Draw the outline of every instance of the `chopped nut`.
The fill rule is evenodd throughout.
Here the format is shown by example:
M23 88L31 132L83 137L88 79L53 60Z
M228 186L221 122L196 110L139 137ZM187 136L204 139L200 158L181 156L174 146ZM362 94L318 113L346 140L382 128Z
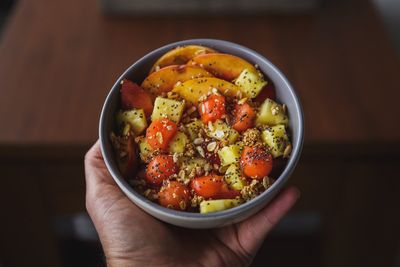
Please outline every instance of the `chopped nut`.
M181 169L183 170L180 170L178 174L177 181L181 182L186 185L188 185L190 182L190 178L187 176L186 175L185 170Z
M125 124L123 128L122 135L126 136L130 135L131 127L132 126L128 123L126 124Z
M199 145L203 143L204 141L204 139L200 137L195 139L194 139L193 143L196 145Z
M214 129L213 125L211 121L208 122L208 127L210 131L214 131Z
M217 130L216 132L215 130L215 134L217 138L223 138L225 134L224 131L220 130Z
M214 140L213 142L210 142L207 146L207 150L210 152L214 151L217 146L217 144Z
M254 198L258 195L262 185L259 181L254 179L249 185L244 186L242 190L241 191L241 195L244 200L250 200Z
M231 121L229 116L225 116L225 121L229 126L231 123Z
M198 100L199 102L203 102L206 98L208 96L205 95L201 95L203 96L200 96Z
M247 100L246 96L245 98L240 99L238 102L239 106L240 105L244 104Z
M207 162L204 166L204 170L207 172L211 171L212 170L212 166L208 163Z
M262 181L263 187L266 189L270 187L270 180L268 176L265 176Z
M212 93L215 94L219 93L218 92L218 89L214 87L212 89Z
M184 125L180 125L179 128L180 131L185 132L186 130L185 126Z
M173 162L177 163L178 161L178 155L179 154L175 153L173 155Z
M188 113L189 115L196 111L196 106L194 106L190 107L187 111L187 115Z
M205 157L205 153L202 147L201 146L197 146L196 148L199 154L204 158Z
M155 67L155 71L159 71L160 70L160 66L158 65L156 66Z
M292 145L290 144L288 144L285 149L283 155L284 158L288 158L289 157L292 150Z
M171 99L175 99L179 98L179 94L175 92L173 92L171 91L167 93L167 98Z
M194 194L192 199L191 200L191 206L193 207L197 207L203 200L204 202L204 198L201 196L196 195L198 194Z
M190 142L188 142L185 147L184 155L187 156L191 157L194 156L196 151L195 150L194 145Z
M122 158L126 156L127 152L127 144L129 136L117 136L113 133L112 132L110 137L114 150L118 152L118 155Z

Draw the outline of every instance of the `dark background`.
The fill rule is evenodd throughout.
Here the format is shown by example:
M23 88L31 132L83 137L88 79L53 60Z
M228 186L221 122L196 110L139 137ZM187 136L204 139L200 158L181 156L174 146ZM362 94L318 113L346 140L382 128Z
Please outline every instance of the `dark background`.
M97 127L100 108L109 89L122 71L144 54L166 43L191 38L218 38L240 43L264 54L285 73L302 98L306 120L306 136L303 156L290 182L300 188L302 196L298 204L267 239L254 262L255 266L400 266L400 155L399 99L400 3L394 0L361 1L319 1L313 10L260 12L256 14L173 14L132 15L104 14L95 0L82 1L42 0L4 1L0 1L0 148L0 267L19 266L103 266L103 257L97 236L85 211L83 161L85 152L97 138Z

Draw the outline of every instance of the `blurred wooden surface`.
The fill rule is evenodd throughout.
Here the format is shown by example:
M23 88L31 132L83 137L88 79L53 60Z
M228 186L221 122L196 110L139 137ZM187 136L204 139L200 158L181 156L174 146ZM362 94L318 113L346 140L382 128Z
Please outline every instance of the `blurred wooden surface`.
M166 43L189 38L219 38L243 44L266 56L284 72L300 94L306 117L306 140L304 156L291 181L302 189L303 197L296 210L317 212L323 219L323 229L318 237L321 247L313 262L299 262L296 266L390 266L399 239L397 197L400 192L398 151L400 139L397 108L400 95L398 76L400 65L371 4L367 1L329 1L317 14L304 16L206 17L164 17L118 18L101 16L95 0L80 1L44 0L20 0L0 43L0 174L4 182L0 189L0 207L3 213L0 230L0 262L8 266L59 266L59 260L55 245L57 241L50 230L52 217L62 214L72 214L84 210L83 154L97 138L98 118L105 96L120 73L144 54ZM261 266L268 260L268 247L260 253L255 266Z
M164 44L178 40L202 37L225 39L245 45L261 53L282 69L299 93L304 107L307 126L306 141L391 141L400 139L396 108L400 94L398 76L400 65L391 47L374 10L367 0L333 1L315 15L286 17L271 16L241 17L172 17L114 18L101 16L95 0L76 1L21 0L5 32L0 48L0 122L5 125L0 132L0 143L92 143L97 137L98 120L100 109L107 93L118 76L131 64L146 53Z

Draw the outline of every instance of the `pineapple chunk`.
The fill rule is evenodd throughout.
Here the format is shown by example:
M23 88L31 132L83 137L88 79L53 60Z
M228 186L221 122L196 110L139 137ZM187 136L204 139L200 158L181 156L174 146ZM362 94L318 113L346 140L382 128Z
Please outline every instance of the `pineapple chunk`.
M183 153L185 149L185 147L188 142L188 137L182 132L178 131L175 135L174 137L169 144L169 151L172 153Z
M198 137L198 133L202 128L203 124L200 120L196 120L186 125L187 130L190 138L191 140L192 141Z
M239 145L235 144L227 146L226 146L219 150L218 153L221 163L221 165L225 166L229 165L233 163L237 163L240 158L241 155L240 152L241 149Z
M136 135L138 135L146 129L147 125L145 114L143 109L134 109L130 110L124 111L119 111L117 114L116 118L118 125L124 125L124 132L126 132L126 128L127 123L129 125L128 129L133 131Z
M242 177L240 169L238 165L236 164L231 164L226 171L224 178L227 183L228 183L229 187L235 190L242 190L245 185L247 184L245 179Z
M250 98L254 98L257 96L267 83L258 72L251 71L247 69L244 69L235 81L235 85L237 85L240 89L244 97Z
M162 118L167 118L176 123L179 123L181 117L184 110L185 104L183 101L179 101L171 99L161 97L157 97L155 101L153 111L151 117L152 121Z
M285 125L277 125L267 129L262 132L262 136L261 136L264 143L269 146L271 154L275 158L283 155L286 147L289 143L289 139L285 129Z
M139 150L141 159L143 159L147 158L149 154L153 151L153 149L149 143L147 142L145 138L143 138L139 143Z
M208 136L216 139L221 141L225 141L229 144L233 144L239 136L239 133L224 122L220 120L218 120L213 123L209 125L207 132Z
M220 211L232 208L239 205L241 203L240 200L236 199L221 199L217 200L212 200L202 201L200 204L200 213L208 213Z
M261 106L256 119L256 125L265 125L272 126L280 124L287 125L288 123L288 119L282 106L278 104L272 100L267 98Z

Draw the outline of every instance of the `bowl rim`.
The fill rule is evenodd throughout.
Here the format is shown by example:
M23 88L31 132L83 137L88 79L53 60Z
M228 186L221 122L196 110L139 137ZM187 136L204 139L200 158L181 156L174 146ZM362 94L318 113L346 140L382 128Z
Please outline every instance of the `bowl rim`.
M168 217L172 219L183 219L193 221L208 221L209 219L228 218L233 218L247 211L253 207L261 205L268 197L273 192L278 192L285 184L294 170L300 158L304 140L304 121L303 110L299 98L294 89L280 70L266 58L252 49L246 47L232 42L215 39L189 39L184 41L173 42L153 50L137 60L122 73L111 88L107 95L106 99L101 110L99 126L99 135L101 147L101 151L107 168L120 189L136 204L142 209L148 209L150 214L154 213L164 217ZM298 134L296 138L297 146L293 146L291 156L285 168L273 185L255 198L236 207L226 210L205 214L168 209L160 205L149 200L136 192L122 176L113 162L113 155L105 153L105 145L110 133L106 133L105 122L106 114L108 109L111 104L111 97L114 91L118 89L121 81L140 63L147 60L150 57L164 51L166 52L172 48L179 46L190 45L203 45L217 48L222 47L229 47L234 50L240 51L245 54L254 56L260 62L267 65L285 85L294 101L295 110L294 114L297 118L298 122Z

